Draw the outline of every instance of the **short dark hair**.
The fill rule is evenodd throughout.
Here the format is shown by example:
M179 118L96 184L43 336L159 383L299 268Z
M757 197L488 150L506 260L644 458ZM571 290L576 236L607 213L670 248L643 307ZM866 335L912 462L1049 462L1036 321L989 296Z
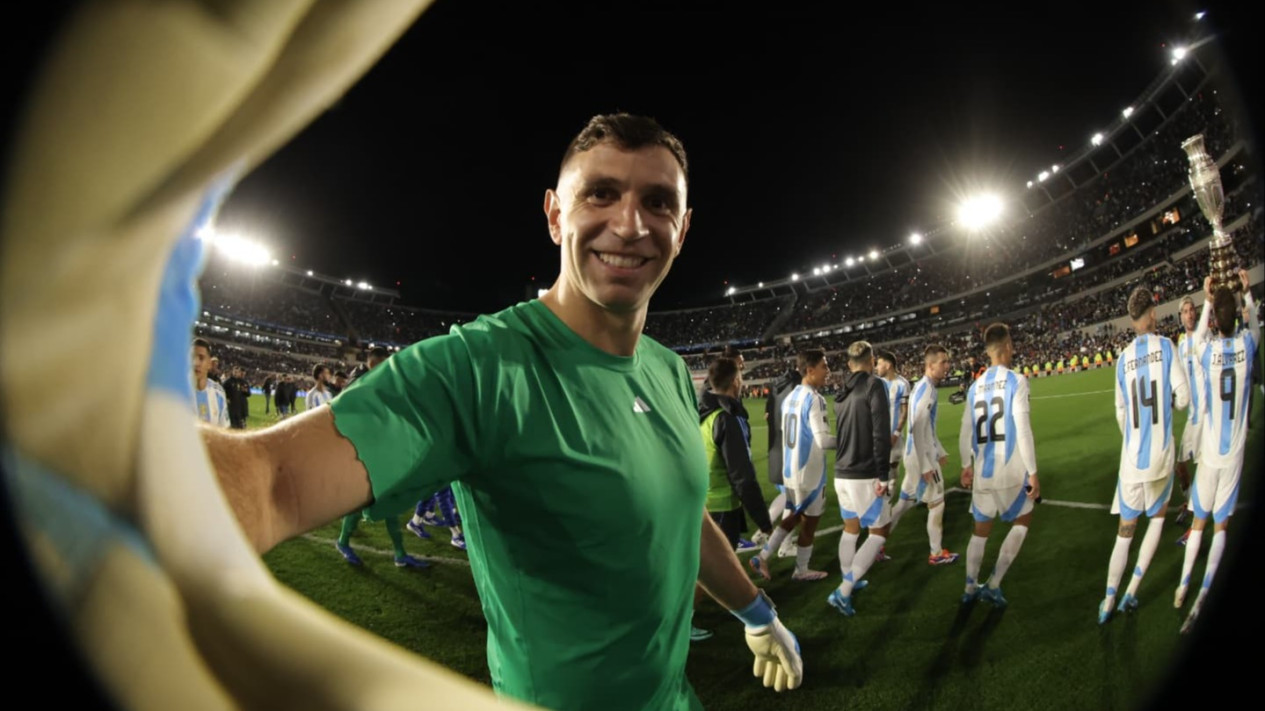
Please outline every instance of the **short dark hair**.
M319 381L321 372L329 370L328 366L322 364L314 366L312 373L312 377Z
M1128 299L1127 306L1129 316L1133 321L1137 321L1144 317L1154 305L1154 299L1151 291L1145 287L1139 286L1132 291Z
M207 350L209 355L212 351L211 343L207 340L199 337L194 339L193 343L193 347L201 347Z
M1007 325L999 321L988 326L984 332L984 340L986 350L991 351L1005 344L1011 338L1009 330Z
M587 151L604 142L611 142L623 150L635 150L649 146L662 146L672 153L680 165L688 183L688 163L683 145L677 137L660 126L654 118L619 113L594 116L569 144L560 163L560 173L576 154Z
M849 345L847 352L849 363L856 364L862 364L868 361L873 354L874 350L872 345L868 341L860 340Z
M369 350L367 358L375 358L379 360L386 360L390 355L389 350L383 346L375 346Z
M949 352L945 347L939 344L931 344L926 347L924 351L924 361L929 361L934 356L942 354L949 358Z
M348 376L346 372L340 370L335 372L334 374L336 378L347 378Z
M729 358L736 360L743 357L740 349L731 344L725 346L722 352L722 357Z
M1224 337L1229 337L1234 334L1236 321L1239 315L1239 309L1237 300L1232 292L1224 286L1220 286L1213 292L1212 309L1215 317L1217 330Z
M797 355L796 368L801 376L805 375L810 367L814 367L825 359L825 353L823 349L817 348L810 348L799 351Z
M898 362L895 354L888 350L881 350L875 352L876 358L887 361L893 368L898 367Z
M708 383L713 391L724 391L730 388L739 372L736 359L722 356L714 360L709 367L708 374Z

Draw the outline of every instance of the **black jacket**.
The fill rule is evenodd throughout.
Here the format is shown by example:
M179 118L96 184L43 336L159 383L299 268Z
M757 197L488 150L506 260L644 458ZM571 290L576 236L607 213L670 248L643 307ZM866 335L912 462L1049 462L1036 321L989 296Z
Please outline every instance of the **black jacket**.
M869 373L857 371L848 375L835 401L836 427L836 456L835 477L845 479L871 479L888 480L891 443L889 404L884 387L878 378Z
M750 441L749 418L744 406L738 399L704 390L698 403L700 422L718 409L723 411L715 418L711 436L725 462L730 483L735 493L759 530L769 532L772 526L762 492L756 480L755 470L750 456Z
M766 420L768 428L768 480L775 485L783 485L783 448L781 410L782 405L794 388L802 382L802 376L792 368L780 377L772 386L766 400Z
M248 416L250 389L248 382L244 378L232 377L227 379L222 383L225 393L228 410L230 417L244 419Z

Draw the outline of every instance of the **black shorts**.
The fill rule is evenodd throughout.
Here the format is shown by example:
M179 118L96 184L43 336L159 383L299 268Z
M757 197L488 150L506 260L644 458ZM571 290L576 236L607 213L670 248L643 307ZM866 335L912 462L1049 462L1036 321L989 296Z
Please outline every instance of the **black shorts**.
M721 512L709 512L709 515L722 531L732 548L736 549L740 535L746 527L745 517L742 508Z

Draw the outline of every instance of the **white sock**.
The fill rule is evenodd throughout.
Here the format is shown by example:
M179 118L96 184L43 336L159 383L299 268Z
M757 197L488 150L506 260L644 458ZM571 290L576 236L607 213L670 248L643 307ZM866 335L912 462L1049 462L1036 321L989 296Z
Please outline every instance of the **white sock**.
M422 526L426 523L420 516L415 513L412 517L411 520L412 523L417 526Z
M891 521L889 525L889 536L894 532L900 519L908 509L913 508L914 502L908 499L900 498L895 507L893 507L891 515Z
M1117 535L1109 562L1106 590L1106 596L1111 602L1115 601L1120 580L1127 566L1129 553L1132 541L1132 537L1122 537Z
M999 588L1005 574L1017 555L1027 534L1028 527L1020 525L1013 525L1007 536L1004 540L999 552L998 559L994 571L990 577L989 584L994 589Z
M937 554L943 549L942 542L944 510L945 508L943 502L929 509L927 524L927 530L932 555Z
M968 592L972 592L978 584L978 579L986 544L987 538L973 534L968 545L966 565L966 584Z
M1202 540L1202 530L1191 529L1185 547L1185 552L1180 585L1188 588L1196 559L1198 555Z
M776 552L789 533L783 527L776 526L768 541L758 554L761 559L767 560L773 552Z
M1154 517L1149 520L1148 527L1142 542L1133 574L1126 592L1129 596L1135 596L1145 573L1159 544L1163 525L1163 517Z
M884 545L886 538L871 532L858 551L849 570L844 573L843 581L839 587L840 592L843 597L850 597L856 582L862 579L875 560L878 550Z
M802 573L807 571L813 548L813 544L806 546L799 546L797 550L796 561L796 573Z
M771 503L769 509L769 513L770 521L776 521L787 513L786 504L787 498L785 492L780 492Z
M838 550L838 554L840 565L841 575L845 575L850 571L856 551L857 542L859 538L859 534L851 534L844 531L841 536Z
M1214 532L1207 561L1205 575L1203 580L1201 593L1209 589L1223 553L1225 545L1225 530Z

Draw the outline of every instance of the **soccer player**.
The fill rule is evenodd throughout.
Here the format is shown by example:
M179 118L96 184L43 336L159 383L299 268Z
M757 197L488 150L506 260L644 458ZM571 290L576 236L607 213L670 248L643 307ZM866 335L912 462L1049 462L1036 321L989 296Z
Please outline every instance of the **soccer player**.
M962 597L963 605L982 599L1002 608L1008 604L1000 587L1004 577L1019 552L1029 530L1034 504L1041 492L1029 415L1029 392L1027 380L1010 369L1014 350L1008 327L1000 322L985 328L984 339L991 366L971 385L965 405L959 440L959 447L963 466L961 485L972 490L971 512L975 520L974 531L967 550L965 591ZM988 537L997 518L1013 524L1001 546L994 569L986 584L981 585L978 580Z
M594 117L567 147L554 188L545 192L543 205L551 241L560 247L560 275L545 295L416 343L373 370L331 403L264 429L237 435L203 428L211 461L247 538L261 551L366 505L375 518L395 515L451 482L470 537L470 565L487 622L489 671L496 692L548 708L698 708L685 672L695 584L744 622L755 675L775 691L798 688L804 672L796 638L780 621L768 596L757 589L705 509L707 471L692 380L682 357L642 334L650 299L680 253L692 214L687 205L687 163L681 142L649 118L619 114ZM488 136L509 151L515 138ZM540 526L536 511L546 512L551 525Z
M316 365L313 370L314 386L307 391L305 398L305 406L306 410L312 410L330 402L334 396L328 386L330 379L330 369L324 365Z
M1210 277L1205 279L1205 300L1196 334L1197 356L1203 379L1203 423L1198 454L1198 468L1190 501L1194 521L1186 548L1180 582L1174 597L1174 608L1183 607L1204 530L1210 516L1214 521L1214 531L1201 587L1181 628L1183 634L1190 630L1198 616L1224 551L1226 531L1236 503L1247 435L1247 416L1252 374L1260 338L1256 309L1247 272L1240 270L1243 285L1246 328L1236 328L1236 318L1241 316L1234 293L1223 287L1213 292ZM1215 317L1215 332L1212 338L1203 341L1204 332L1208 330L1210 313Z
M823 492L826 480L826 450L835 449L835 437L830 434L823 396L818 391L825 385L830 373L824 351L820 349L805 349L798 354L797 361L801 382L785 400L780 414L783 439L783 475L787 504L792 514L781 522L762 549L748 561L752 569L765 580L771 579L767 561L794 529L799 526L798 546L793 581L813 581L826 578L827 572L808 569L815 533L824 508Z
M1200 395L1203 391L1202 370L1197 361L1197 343L1195 335L1199 319L1199 312L1191 295L1181 298L1179 310L1183 332L1178 339L1178 351L1187 376L1190 393L1190 402L1186 422L1177 454L1176 477L1184 495L1189 502L1191 477L1191 468L1196 461L1200 439L1201 407ZM1174 522L1182 523L1188 514L1188 506L1182 505ZM1185 545L1189 535L1188 527L1178 539L1178 545Z
M827 603L845 616L853 616L852 593L864 583L864 577L886 540L891 513L888 497L890 480L891 419L887 395L880 379L875 377L873 348L867 341L857 341L847 349L849 372L836 399L836 460L834 483L844 525L838 551L843 582L827 597ZM866 541L858 551L856 546L862 526L870 530Z
M1098 607L1098 620L1101 625L1109 620L1115 606L1118 585L1125 570L1138 518L1145 513L1149 521L1128 588L1120 601L1118 612L1133 611L1139 606L1135 595L1158 544L1172 488L1176 445L1172 432L1173 409L1186 409L1190 400L1187 376L1176 348L1170 339L1156 333L1154 297L1149 289L1138 286L1129 296L1127 308L1136 336L1117 360L1115 384L1115 413L1123 438L1117 490L1110 511L1120 516L1117 535L1109 563L1105 596Z
M947 453L937 437L938 386L948 372L950 365L950 355L943 346L934 343L924 350L924 375L913 388L908 428L904 450L905 474L900 494L900 499L892 514L892 529L908 509L920 503L926 504L928 511L926 528L930 547L928 563L932 565L945 565L957 560L960 555L943 548L943 528L945 488L943 478L943 468L947 463Z
M197 337L193 342L192 356L195 391L194 405L199 420L215 426L226 428L230 426L226 394L221 384L209 378L212 361L210 341Z
M899 374L897 360L894 353L885 350L876 352L875 371L886 391L892 423L892 428L889 482L895 481L898 475L900 463L903 456L903 437L902 433L906 426L908 407L908 400L911 390L911 386L908 380ZM876 562L891 559L881 547L876 558ZM898 516L894 508L889 533L894 532Z
M765 416L768 427L767 477L779 492L769 506L769 516L771 520L783 520L791 515L792 511L786 506L786 495L783 478L783 443L781 410L786 399L801 382L802 377L796 369L788 364L787 369L772 385L766 400L766 409ZM778 557L793 557L796 551L795 538L788 536L778 550ZM760 541L760 544L766 543L768 539Z

